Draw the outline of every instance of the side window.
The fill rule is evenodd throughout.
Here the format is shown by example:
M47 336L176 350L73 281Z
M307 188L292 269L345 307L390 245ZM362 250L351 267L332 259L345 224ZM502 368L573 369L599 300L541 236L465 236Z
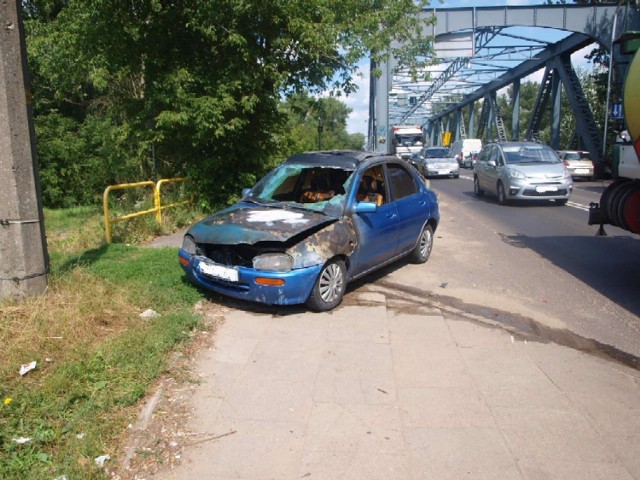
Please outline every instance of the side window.
M415 194L419 190L413 177L402 165L395 163L389 163L387 166L387 171L391 189L394 200L398 200L405 197Z
M491 148L489 147L487 148L483 148L478 156L478 161L481 162L485 162L489 160L489 155L491 151Z
M500 156L499 151L497 148L493 147L490 152L489 156L489 160L491 160L495 161L496 165L500 165L503 163Z
M387 195L385 191L383 168L381 164L370 168L364 172L360 180L356 196L356 200L359 202L372 202L379 206L387 202Z

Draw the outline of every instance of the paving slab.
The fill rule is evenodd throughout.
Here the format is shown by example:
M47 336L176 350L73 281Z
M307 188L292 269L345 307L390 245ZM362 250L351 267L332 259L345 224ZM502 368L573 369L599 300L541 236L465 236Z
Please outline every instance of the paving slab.
M640 480L640 373L618 363L559 345L525 340L492 325L427 308L408 309L402 299L387 299L382 293L365 291L351 292L345 304L330 312L316 314L295 312L258 313L232 309L217 330L214 344L200 353L193 368L201 382L191 400L191 421L184 428L199 435L181 453L182 463L153 477L159 480L204 478L254 480L320 479L324 480L513 479L533 480L570 478Z

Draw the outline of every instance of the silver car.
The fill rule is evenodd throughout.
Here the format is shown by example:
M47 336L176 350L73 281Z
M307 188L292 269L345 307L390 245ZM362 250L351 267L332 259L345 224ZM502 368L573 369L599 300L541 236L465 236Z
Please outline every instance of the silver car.
M445 147L429 147L422 150L421 154L422 160L422 172L424 176L428 178L431 177L444 176L458 178L459 176L459 165L455 158L451 157L449 148Z
M532 142L505 142L488 144L484 146L474 167L474 192L476 196L482 196L486 191L496 195L500 204L505 204L512 200L554 200L556 204L563 205L567 203L573 187L571 175L557 155L549 146Z
M594 176L594 165L589 152L585 151L575 151L562 151L558 152L560 158L563 162L574 179L575 178L584 178L592 180Z

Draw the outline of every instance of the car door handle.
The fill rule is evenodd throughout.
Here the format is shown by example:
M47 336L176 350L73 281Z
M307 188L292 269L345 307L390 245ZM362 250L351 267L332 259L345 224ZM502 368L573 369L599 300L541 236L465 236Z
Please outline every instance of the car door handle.
M394 212L390 212L386 214L387 218L391 219L396 217L398 215Z

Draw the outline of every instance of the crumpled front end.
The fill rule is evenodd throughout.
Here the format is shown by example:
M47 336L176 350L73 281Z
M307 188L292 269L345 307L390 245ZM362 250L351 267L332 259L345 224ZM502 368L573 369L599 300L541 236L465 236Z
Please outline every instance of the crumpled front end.
M261 240L252 244L239 242L231 244L217 244L210 234L203 236L207 241L200 241L191 234L203 231L201 227L187 233L179 253L179 261L190 281L206 289L236 298L269 304L283 305L304 303L308 298L324 263L337 255L349 256L356 246L355 232L350 219L343 218L339 220L334 219L327 225L315 225L307 231L299 232L283 241Z

